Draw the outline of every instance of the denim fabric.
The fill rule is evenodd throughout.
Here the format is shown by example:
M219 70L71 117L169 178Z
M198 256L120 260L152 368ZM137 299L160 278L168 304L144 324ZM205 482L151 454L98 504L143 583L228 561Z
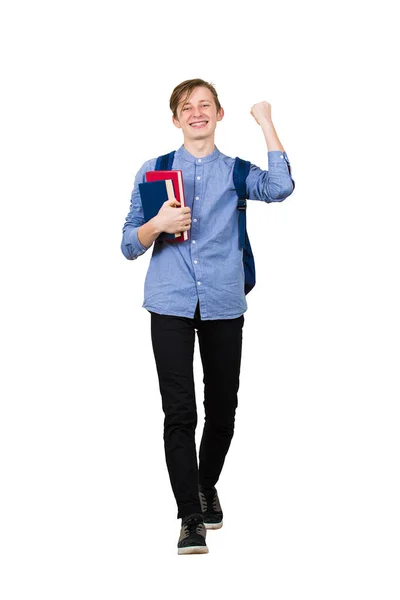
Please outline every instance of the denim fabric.
M239 317L248 309L244 289L243 251L239 245L237 197L233 181L234 158L225 155L215 146L213 152L202 158L196 158L182 145L175 153L172 169L182 169L186 204L191 210L190 239L182 243L154 242L152 254L145 280L143 308L155 313L193 318L199 300L201 320L230 319ZM289 196L293 190L290 164L286 152L268 151L268 170L263 170L251 163L251 168L246 180L247 196L249 200L258 200L266 202L280 202ZM137 183L145 182L145 172L155 169L157 157L145 162L137 173L131 197L130 209L122 231L121 251L127 259L134 260L149 250L138 241L138 229L145 222ZM252 231L248 231L250 240Z

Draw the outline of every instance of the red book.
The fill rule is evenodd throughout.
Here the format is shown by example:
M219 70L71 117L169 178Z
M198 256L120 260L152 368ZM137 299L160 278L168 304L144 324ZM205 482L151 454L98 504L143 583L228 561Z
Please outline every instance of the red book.
M157 170L155 171L149 171L144 174L147 182L162 180L172 180L174 191L174 196L180 203L179 208L186 206L184 192L184 186L182 172L181 170ZM175 233L175 239L170 240L173 242L181 242L189 239L189 229L180 233Z

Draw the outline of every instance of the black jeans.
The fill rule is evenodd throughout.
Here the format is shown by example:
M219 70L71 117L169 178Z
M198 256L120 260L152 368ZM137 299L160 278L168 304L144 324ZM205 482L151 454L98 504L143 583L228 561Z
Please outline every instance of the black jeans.
M151 312L151 333L164 414L164 438L165 456L171 484L178 508L177 518L181 518L193 512L202 512L198 494L198 482L210 489L218 481L234 432L235 413L238 403L238 396L244 314L237 318L201 321L198 302L194 318L164 315ZM196 327L203 369L205 422L199 452L199 467L197 463L195 436L197 420L193 366L195 335Z

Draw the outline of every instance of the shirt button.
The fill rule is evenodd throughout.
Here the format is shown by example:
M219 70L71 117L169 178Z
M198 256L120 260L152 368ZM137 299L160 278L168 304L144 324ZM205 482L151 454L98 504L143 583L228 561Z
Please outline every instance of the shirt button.
M194 240L193 239L192 244L195 244L197 242Z
M196 260L194 260L194 262L196 265L198 261Z
M199 200L199 197L198 196L194 199Z
M194 222L198 222L197 221L196 217L195 219L193 219Z
M280 155L281 158L284 158L283 155Z
M201 283L199 280L198 282L197 282L199 286Z
M200 159L199 157L198 162L201 162L201 158Z
M197 176L197 180L200 180L200 176Z

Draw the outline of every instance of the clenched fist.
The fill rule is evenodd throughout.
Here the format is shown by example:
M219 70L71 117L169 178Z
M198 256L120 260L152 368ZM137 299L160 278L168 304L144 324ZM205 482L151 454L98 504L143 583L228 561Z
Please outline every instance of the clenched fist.
M259 125L263 122L272 122L271 113L271 104L265 101L263 101L253 105L250 111L251 114Z

